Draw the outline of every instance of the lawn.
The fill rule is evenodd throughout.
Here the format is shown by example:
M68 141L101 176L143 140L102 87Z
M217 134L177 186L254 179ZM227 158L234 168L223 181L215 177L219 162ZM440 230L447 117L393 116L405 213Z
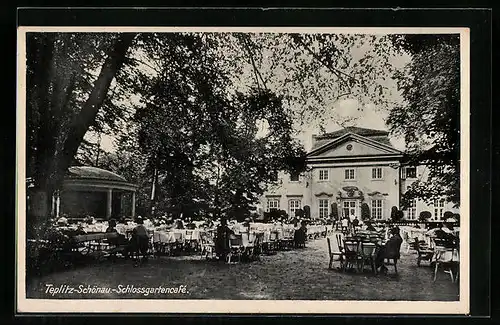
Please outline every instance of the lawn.
M398 275L395 276L393 267L389 267L389 275L374 275L368 272L360 274L343 272L328 269L327 249L326 238L309 241L306 248L281 252L268 256L262 256L261 261L230 265L214 261L206 261L198 256L180 257L163 257L149 260L147 264L137 267L129 260L106 261L63 271L27 280L27 298L51 298L90 299L110 298L183 299L218 299L327 300L396 300L419 301L457 301L459 292L458 284L451 282L449 275L440 272L435 283L432 282L433 270L428 266L416 267L416 255L412 252L406 253L406 247L402 247L402 257L398 265ZM100 287L116 288L132 285L137 288L162 286L168 288L186 286L185 294L173 293L153 294L146 296L140 293L132 293L122 294L115 292L88 294L76 293L80 284L85 288ZM51 295L47 291L48 284L58 287L65 285L77 288L71 293Z

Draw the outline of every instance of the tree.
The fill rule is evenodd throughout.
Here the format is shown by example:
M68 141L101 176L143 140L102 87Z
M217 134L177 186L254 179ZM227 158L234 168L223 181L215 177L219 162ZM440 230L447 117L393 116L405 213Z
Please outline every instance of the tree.
M367 203L365 201L361 206L361 219L364 221L371 220L371 216L370 209ZM392 218L392 215L391 216Z
M93 126L97 125L100 108L105 107L111 109L112 105L105 100L113 79L117 76L125 62L127 52L135 36L131 34L111 34L107 35L58 33L29 33L27 37L27 98L26 105L28 126L27 147L27 173L34 181L34 199L36 203L45 201L40 211L33 211L38 216L48 216L53 192L59 189L64 175L74 158L86 132ZM92 73L100 67L100 71L96 76Z
M435 197L442 197L458 206L460 199L460 47L460 41L457 35L401 35L394 38L395 45L403 52L410 53L412 57L411 62L403 70L395 74L400 89L404 98L404 103L391 110L387 122L393 134L405 137L407 164L412 165L424 165L428 172L428 177L414 182L403 197L402 203L403 207L407 207L411 199L417 198L430 203Z
M240 176L244 181L233 182L228 172L238 174L236 155L260 150L259 163L268 158L261 152L268 150L265 141L277 147L288 144L271 159L275 170L291 167L299 170L303 164L301 147L293 143L290 131L296 122L307 123L314 117L330 118L325 112L341 99L356 98L361 102L370 99L387 106L386 95L390 90L380 84L392 68L388 61L392 49L388 37L339 34L287 34L197 33L97 34L71 33L59 34L28 34L28 148L28 175L35 179L37 191L45 193L45 200L49 203L52 192L58 188L69 164L94 162L93 153L103 154L84 138L89 131L106 132L133 128L135 123L128 123L129 100L117 100L132 93L140 96L143 106L160 109L144 119L152 120L167 111L173 118L167 121L177 132L149 142L139 133L141 153L147 152L146 166L140 172L141 180L151 180L151 185L159 188L152 203L180 208L172 213L187 212L187 206L205 210L212 202L231 201L233 206L248 205L255 197L247 197L244 192L258 194L260 188L254 184L273 171L258 169ZM255 132L255 124L266 120L272 132L263 142L255 138L242 146L208 146L203 142L193 143L189 131L183 130L184 125L213 138L227 137L227 130L234 130L235 121L234 106L239 113L246 104L246 113L237 117L243 126L230 138L241 139L246 132ZM221 167L220 161L202 164L205 171L211 170L212 179L199 178L200 165L191 159L206 148L212 156L219 155L229 166ZM171 173L159 173L160 161L175 166ZM204 113L199 115L198 123L192 123L191 114L201 107ZM159 131L145 123L142 132ZM364 49L355 57L351 52L353 48ZM250 190L240 189L249 183L253 184ZM106 157L106 164L112 165L112 157ZM160 105L155 105L159 98L164 98ZM231 191L210 189L222 187ZM184 145L179 151L178 140Z
M302 171L305 166L305 152L292 135L293 128L291 116L283 106L283 99L271 91L260 87L251 87L244 92L238 90L231 82L233 67L224 63L225 59L217 49L219 38L208 38L203 34L188 34L158 35L145 40L144 47L147 51L148 62L156 67L156 73L136 73L135 90L141 99L141 105L137 106L133 121L137 129L138 150L147 158L146 170L156 175L157 190L153 199L163 205L162 209L184 215L203 210L215 215L246 215L253 210L253 205L271 182L273 173L278 170ZM268 130L267 135L258 135L257 122L267 122Z

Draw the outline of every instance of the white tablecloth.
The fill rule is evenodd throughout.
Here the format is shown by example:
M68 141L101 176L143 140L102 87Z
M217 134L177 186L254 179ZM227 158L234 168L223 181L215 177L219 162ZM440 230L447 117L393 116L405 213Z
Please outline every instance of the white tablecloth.
M457 249L436 248L434 254L432 258L432 261L437 261L443 263L455 262L459 262L460 261L458 248Z

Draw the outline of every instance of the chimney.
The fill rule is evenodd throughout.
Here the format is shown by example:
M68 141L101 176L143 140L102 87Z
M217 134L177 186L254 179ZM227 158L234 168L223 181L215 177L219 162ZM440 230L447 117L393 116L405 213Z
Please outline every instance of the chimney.
M317 139L316 141L317 134L312 134L311 143L311 150L315 148L316 143Z

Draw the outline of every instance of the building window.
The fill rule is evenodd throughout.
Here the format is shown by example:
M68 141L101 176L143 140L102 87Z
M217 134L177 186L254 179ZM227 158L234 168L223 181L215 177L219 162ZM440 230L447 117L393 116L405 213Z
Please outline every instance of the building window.
M278 210L280 207L280 203L279 199L268 199L267 204L267 212L269 212L273 210Z
M291 173L290 176L290 181L293 182L298 182L299 180L299 173Z
M355 170L353 169L346 169L345 172L345 179L348 180L354 180L355 178Z
M402 168L402 177L403 179L412 178L417 178L416 167L404 167L406 168Z
M407 217L409 220L413 220L416 219L416 199L413 199L409 201L408 212Z
M383 175L382 172L382 168L380 167L375 167L377 168L372 168L372 179L382 179Z
M372 208L371 210L372 218L377 219L382 219L383 217L383 204L382 200L372 200Z
M329 200L327 199L319 199L318 201L319 213L319 217L322 218L327 218L329 214Z
M344 201L343 204L343 216L345 217L349 217L352 215L356 216L357 215L356 210L356 201Z
M437 220L441 220L443 216L444 210L444 199L435 199L434 202L434 219Z
M321 169L323 170L319 170L319 180L322 181L327 181L329 178L329 174L327 169Z
M291 199L293 200L289 200L289 216L295 216L295 212L300 209L301 209L301 201L297 199Z

